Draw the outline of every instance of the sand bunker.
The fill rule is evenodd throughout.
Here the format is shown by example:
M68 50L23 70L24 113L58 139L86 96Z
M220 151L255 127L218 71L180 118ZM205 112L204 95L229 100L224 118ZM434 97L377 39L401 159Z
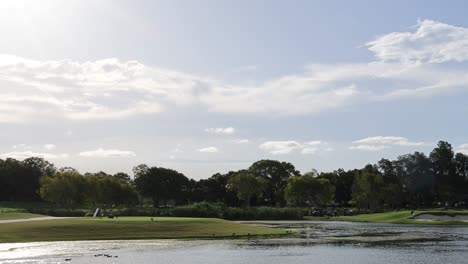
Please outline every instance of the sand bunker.
M417 220L434 220L453 221L468 221L468 215L449 215L423 214L419 214L412 219Z

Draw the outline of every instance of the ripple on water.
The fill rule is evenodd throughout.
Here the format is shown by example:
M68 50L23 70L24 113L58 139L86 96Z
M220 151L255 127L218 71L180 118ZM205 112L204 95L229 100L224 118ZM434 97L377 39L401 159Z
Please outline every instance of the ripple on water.
M234 240L138 240L104 241L48 242L24 243L12 243L0 244L0 264L19 263L83 263L87 264L100 263L242 263L262 264L291 263L308 264L319 263L323 264L332 263L371 263L382 262L391 264L416 263L436 264L441 263L463 263L468 257L468 228L425 226L392 225L380 224L310 222L275 222L276 226L287 228L295 227L303 237L294 237L270 239ZM415 233L415 229L418 234L449 237L448 241L430 241L416 242L412 241L388 243L323 243L321 239L328 237L348 237L356 236L369 237L390 236L398 234ZM98 254L110 254L119 258L94 257ZM71 262L64 262L65 258L72 258Z

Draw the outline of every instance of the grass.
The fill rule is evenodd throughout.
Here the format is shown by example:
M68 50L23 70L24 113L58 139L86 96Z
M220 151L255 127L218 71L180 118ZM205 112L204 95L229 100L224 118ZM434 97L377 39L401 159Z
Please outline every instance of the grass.
M440 220L426 221L420 221L412 219L411 214L411 210L403 210L401 211L396 211L381 213L367 214L363 214L352 216L324 217L305 217L306 219L311 220L338 221L362 222L377 223L407 224L434 225L468 225L468 222L464 221L444 221ZM453 216L455 215L468 214L468 210L460 211L451 210L433 209L428 209L426 210L422 210L414 211L415 216L422 214L447 215Z
M38 217L40 217L44 215L33 214L26 212L24 209L14 208L0 207L0 220L5 220L24 219Z
M212 218L189 218L155 217L152 222L151 217L121 217L116 219L82 218L26 222L16 223L0 224L0 242L17 242L50 241L91 240L146 239L206 238L224 238L256 236L286 235L288 232L284 230L242 224L235 222Z

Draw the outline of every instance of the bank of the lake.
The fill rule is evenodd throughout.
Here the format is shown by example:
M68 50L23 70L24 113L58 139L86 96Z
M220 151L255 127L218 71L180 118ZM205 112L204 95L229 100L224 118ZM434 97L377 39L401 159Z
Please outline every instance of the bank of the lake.
M236 222L212 218L190 218L168 217L120 217L115 219L101 218L80 218L40 221L36 221L0 224L0 242L23 242L56 241L95 240L147 239L169 239L192 238L211 239L268 236L280 236L289 234L287 230L277 229L259 226L241 224Z
M454 210L432 209L428 209L426 210L418 210L414 211L408 210L394 211L381 213L367 214L362 214L351 216L325 217L312 217L308 216L304 219L323 221L343 221L356 222L379 223L403 224L434 225L468 225L468 221L458 220L437 220L437 218L422 221L417 219L420 215L448 216L456 218L453 216L461 215L468 216L468 210Z

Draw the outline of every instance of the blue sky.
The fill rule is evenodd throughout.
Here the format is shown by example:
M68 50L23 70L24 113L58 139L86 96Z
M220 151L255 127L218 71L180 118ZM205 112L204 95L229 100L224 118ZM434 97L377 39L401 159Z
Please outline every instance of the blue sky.
M322 171L360 167L384 157L389 158L415 151L429 152L440 139L448 140L458 152L468 153L467 92L468 31L467 4L462 1L352 1L219 1L7 1L0 2L0 113L0 158L12 157L20 159L33 155L47 158L58 166L72 166L82 171L130 172L132 167L141 163L174 168L193 178L206 178L214 173L245 168L258 159L267 158L290 161L304 172L313 168Z

